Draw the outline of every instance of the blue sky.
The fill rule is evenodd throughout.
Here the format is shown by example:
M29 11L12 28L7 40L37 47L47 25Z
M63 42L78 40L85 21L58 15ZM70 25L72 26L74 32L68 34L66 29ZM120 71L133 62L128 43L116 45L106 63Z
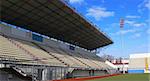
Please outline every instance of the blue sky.
M116 57L129 57L130 54L135 53L145 53L149 52L150 41L149 37L150 39L149 13L148 11L150 10L150 0L69 0L69 4L73 6L77 11L83 15L88 19L98 26L98 30L99 29L107 34L114 42L114 44L110 45L100 49L100 51L99 55L107 54L112 55ZM123 29L121 30L119 26L120 18L124 18L125 20L125 24Z

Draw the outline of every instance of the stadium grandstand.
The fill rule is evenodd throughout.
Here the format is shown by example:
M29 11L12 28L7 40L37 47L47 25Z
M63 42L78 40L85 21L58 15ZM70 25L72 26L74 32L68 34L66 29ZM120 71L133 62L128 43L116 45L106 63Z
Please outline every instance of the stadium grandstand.
M114 42L105 34L97 29L96 26L89 21L81 15L63 0L1 0L1 5L0 28L0 81L40 81L57 80L61 79L79 77L100 76L109 74L113 74L117 70L105 63L105 62L102 58L96 55L96 50L101 47L106 46Z

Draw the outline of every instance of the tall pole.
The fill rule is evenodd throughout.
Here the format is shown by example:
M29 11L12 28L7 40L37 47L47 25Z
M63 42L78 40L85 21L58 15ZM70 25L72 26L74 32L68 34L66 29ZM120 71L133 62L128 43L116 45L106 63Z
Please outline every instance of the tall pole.
M120 30L121 30L120 34L121 40L121 44L122 54L124 54L124 48L123 35L122 33L124 25L124 19L122 17L120 20ZM124 68L124 64L123 61L121 61L123 65L122 68L123 74L125 74ZM124 58L120 59L123 60L124 60Z

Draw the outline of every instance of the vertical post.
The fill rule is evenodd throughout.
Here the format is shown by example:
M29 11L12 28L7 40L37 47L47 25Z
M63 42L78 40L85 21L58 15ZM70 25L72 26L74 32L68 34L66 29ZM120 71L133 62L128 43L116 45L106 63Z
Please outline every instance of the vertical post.
M148 59L149 58L145 57L145 72L148 73L149 67L148 63Z
M54 66L55 70L55 80L57 80L57 68L55 67Z
M34 70L33 72L34 68L34 66L33 64L31 71L32 69L32 81L34 81Z
M123 74L125 74L125 64L122 60L123 66ZM124 58L121 59L124 60Z
M62 67L60 67L61 69L61 80L63 75L62 74Z
M123 32L124 23L124 19L122 17L120 20L120 25L121 33L120 31L121 43L122 53L124 56L124 46L123 37L122 30ZM124 67L124 63L122 61L123 66L122 67L123 74L125 74ZM122 60L124 60L123 57Z

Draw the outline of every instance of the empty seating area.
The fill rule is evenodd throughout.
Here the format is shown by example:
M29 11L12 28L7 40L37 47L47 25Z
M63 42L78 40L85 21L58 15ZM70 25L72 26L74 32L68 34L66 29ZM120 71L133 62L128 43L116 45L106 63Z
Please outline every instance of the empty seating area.
M49 52L49 54L51 54L57 57L66 63L67 63L72 67L88 67L86 65L80 62L80 61L73 57L64 52L59 49L48 46L44 46L42 45L40 46Z
M80 54L81 55L83 56L81 57L85 57L89 59L91 59L89 60L95 63L95 64L102 68L106 68L113 69L108 65L106 64L102 61L100 60L103 59L95 55L85 54L86 55Z
M32 43L20 40L16 40L8 38L6 38L2 36L0 36L0 56L11 57L17 59L26 60L30 60L28 61L27 62L27 63L31 63L36 62L34 63L38 64L42 65L40 64L55 66L63 66L65 65L60 62L55 58L54 58L44 51L39 48L33 44ZM26 63L26 62L22 62L25 63Z
M111 69L111 67L106 64L103 62L102 63L99 59L101 58L98 58L98 55L97 58L95 54L96 59L93 58L95 57L88 54L83 54L76 52L70 51L72 50L67 50L60 48L56 48L46 45L46 46L38 44L40 45L40 46L46 50L51 54L57 57L67 63L72 67L86 67L98 69L108 68Z
M92 68L102 68L100 67L99 67L89 59L84 57L87 57L85 55L83 58L83 56L78 53L72 52L67 51L69 52L67 52L66 50L67 53L72 55L76 58L78 59L85 64L91 67Z
M9 57L17 59L28 60L22 63L33 64L34 63L39 64L41 64L53 66L66 66L80 68L92 68L97 69L110 68L109 66L104 63L105 62L100 61L100 58L97 56L96 55L84 54L77 52L69 50L67 50L57 47L59 48L52 47L49 45L40 44L32 42L20 40L19 39L7 38L3 36L0 36L0 56Z
M41 49L33 43L25 41L19 40L13 40L23 48L26 50L28 50L29 53L34 57L43 63L46 64L53 66L64 66L60 61L53 57L43 50Z
M7 59L14 59L18 60L16 59L25 60L30 60L28 61L22 62L24 63L28 62L26 63L34 62L32 57L29 55L24 51L19 49L6 38L2 36L0 36L0 57L3 57Z
M69 51L65 51L70 54L71 54L75 57L79 59L83 62L88 65L92 68L99 68L97 69L110 68L108 69L112 68L110 67L106 64L104 62L100 61L100 57L99 60L97 55L97 58L93 59L95 58L93 57L89 54L82 54L78 52ZM62 48L62 50L63 50L63 49ZM96 56L96 55L95 54L95 56Z

